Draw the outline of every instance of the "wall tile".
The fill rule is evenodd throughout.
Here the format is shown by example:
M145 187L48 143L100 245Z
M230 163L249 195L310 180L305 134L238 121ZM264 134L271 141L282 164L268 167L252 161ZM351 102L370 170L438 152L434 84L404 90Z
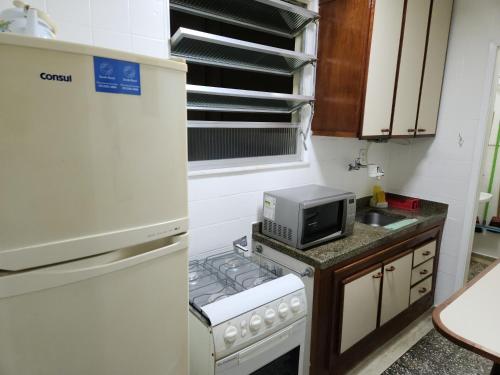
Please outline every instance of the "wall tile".
M167 31L165 27L165 20L166 6L164 0L130 0L130 9L132 33L136 35L157 39L164 39L165 35Z
M130 9L129 0L91 0L91 11L92 23L95 28L110 30L114 32L125 33L130 33ZM122 45L119 43L118 47Z
M157 39L146 38L134 35L133 34L132 39L133 52L137 53L160 58L167 58L167 43L165 40Z
M97 46L107 48L121 50L125 51L132 52L132 36L127 33L120 33L104 29L94 28L93 33L94 44Z
M203 252L212 251L215 249L226 248L231 248L232 241L245 235L251 240L251 223L256 221L257 217L243 217L236 220L218 223L214 225L193 229L190 232L190 246L189 250L190 256L196 256Z
M91 27L91 15L90 0L71 0L69 5L67 0L46 0L47 4L47 11L51 17L55 20L57 24L61 27L61 21L70 22L77 25Z
M59 29L57 36L58 39L61 40L78 43L93 45L93 36L92 29L89 27L79 25L71 22L64 21L57 21Z
M455 284L455 276L448 274L444 272L438 272L437 277L437 283L438 287L437 287L434 301L435 305L437 305L443 302L452 294L456 291Z
M24 2L32 6L42 10L46 11L46 0L24 0ZM12 8L14 7L13 2L13 0L0 0L0 11L4 9Z
M238 219L242 217L256 217L262 204L262 192L255 192L253 193L247 193L224 197L190 202L189 210L190 218L190 227L195 228Z

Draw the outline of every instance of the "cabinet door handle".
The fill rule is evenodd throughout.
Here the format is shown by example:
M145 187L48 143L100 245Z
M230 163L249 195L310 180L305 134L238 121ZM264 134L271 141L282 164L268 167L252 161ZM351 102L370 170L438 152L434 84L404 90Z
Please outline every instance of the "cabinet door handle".
M414 133L415 131L415 129L408 129L407 131L410 133Z
M395 270L396 269L395 266L391 266L387 268L386 267L386 271L391 272Z
M389 133L390 131L390 129L388 129L384 128L386 129L381 129L381 132L384 133Z
M420 294L426 293L424 292L427 292L427 288L425 287L420 288L418 291Z
M426 132L426 129L417 129L417 132Z
M428 274L429 271L425 269L421 271L420 270L420 275L424 275Z
M379 279L383 277L383 273L381 272L379 272L371 277L375 278L373 279Z
M424 256L428 256L432 253L430 251L426 251L421 254Z

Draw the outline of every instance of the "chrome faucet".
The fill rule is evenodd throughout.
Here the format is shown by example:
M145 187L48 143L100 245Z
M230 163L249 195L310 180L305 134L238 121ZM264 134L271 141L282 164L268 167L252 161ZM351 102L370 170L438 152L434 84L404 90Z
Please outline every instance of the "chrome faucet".
M361 161L361 159L359 157L355 159L354 162L349 164L348 167L348 171L359 170L361 169L359 168L366 168L367 166L362 164Z

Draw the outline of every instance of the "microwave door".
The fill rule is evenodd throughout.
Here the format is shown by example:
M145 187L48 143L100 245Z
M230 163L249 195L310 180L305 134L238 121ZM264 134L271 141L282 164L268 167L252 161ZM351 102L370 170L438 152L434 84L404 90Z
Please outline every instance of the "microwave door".
M329 237L341 233L345 219L345 200L341 200L303 209L302 226L302 239L301 244L304 245L311 244L315 242Z

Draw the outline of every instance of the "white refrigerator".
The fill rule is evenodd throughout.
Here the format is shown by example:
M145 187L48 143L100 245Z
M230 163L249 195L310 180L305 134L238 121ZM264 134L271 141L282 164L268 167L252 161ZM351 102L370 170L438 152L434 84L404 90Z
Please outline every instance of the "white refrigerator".
M187 151L185 79L186 65L180 61L164 60L87 46L0 33L0 374L5 375L160 375L182 375L188 373L187 206Z

